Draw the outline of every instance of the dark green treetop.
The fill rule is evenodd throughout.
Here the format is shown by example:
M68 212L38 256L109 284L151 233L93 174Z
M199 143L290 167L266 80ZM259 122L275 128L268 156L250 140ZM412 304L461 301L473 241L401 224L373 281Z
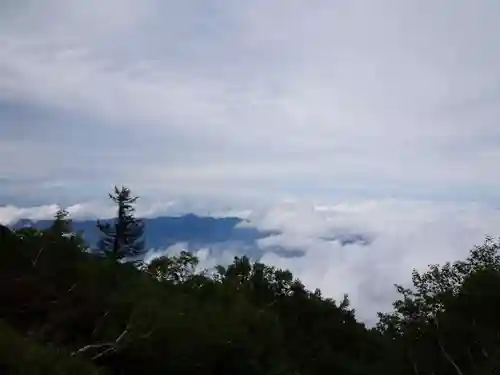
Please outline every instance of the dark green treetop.
M109 198L117 205L117 215L112 222L108 222L104 223L100 221L97 222L97 227L102 233L102 237L98 244L98 249L99 253L117 260L128 258L135 261L143 255L145 251L145 246L143 238L144 230L144 225L143 221L135 217L135 204L138 198L131 195L130 189L123 187L119 188L115 186L114 193L110 193Z

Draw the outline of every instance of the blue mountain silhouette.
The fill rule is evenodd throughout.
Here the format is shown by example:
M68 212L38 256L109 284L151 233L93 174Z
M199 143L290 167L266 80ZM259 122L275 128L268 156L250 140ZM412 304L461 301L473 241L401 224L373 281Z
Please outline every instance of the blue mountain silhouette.
M249 225L238 226L246 220L236 217L223 217L199 216L192 213L180 216L165 216L143 219L145 223L145 240L148 248L163 249L179 242L186 243L189 250L195 250L201 247L218 248L231 244L242 252L254 258L258 258L263 254L256 244L257 240L270 236L281 234L277 231L261 231ZM85 239L90 246L95 246L100 236L95 220L74 220L73 225L76 232L82 231ZM362 234L336 234L324 239L330 241L338 241L344 245L355 243L366 245L371 240ZM51 225L52 220L31 221L25 218L12 225L14 229L30 226L40 229L44 229ZM266 251L272 251L285 256L299 256L304 253L299 250L284 249L277 246L272 248L267 248ZM110 222L110 220L103 220L103 222Z

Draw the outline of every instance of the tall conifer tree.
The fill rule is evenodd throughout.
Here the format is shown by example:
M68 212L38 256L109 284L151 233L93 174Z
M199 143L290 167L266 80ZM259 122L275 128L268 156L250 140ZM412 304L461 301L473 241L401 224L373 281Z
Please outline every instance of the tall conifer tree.
M100 253L117 260L125 258L130 258L135 262L144 252L145 246L143 238L144 230L144 225L143 221L136 218L134 214L135 210L134 206L138 198L131 195L130 189L123 187L119 188L115 186L114 193L110 193L109 197L117 206L117 216L113 221L104 223L98 220L97 225L102 234L102 237L98 244L98 249Z

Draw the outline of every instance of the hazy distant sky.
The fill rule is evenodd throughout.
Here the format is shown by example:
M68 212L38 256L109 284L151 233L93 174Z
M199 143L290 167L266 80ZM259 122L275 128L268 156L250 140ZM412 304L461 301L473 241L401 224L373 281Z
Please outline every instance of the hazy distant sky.
M0 179L3 196L34 195L50 200L69 193L76 200L104 194L113 183L127 183L144 195L162 194L198 199L216 196L240 199L292 196L312 198L406 198L485 200L496 201L500 196L498 167L500 160L500 48L500 3L493 1L423 0L335 1L329 0L153 1L117 0L4 0L0 2Z

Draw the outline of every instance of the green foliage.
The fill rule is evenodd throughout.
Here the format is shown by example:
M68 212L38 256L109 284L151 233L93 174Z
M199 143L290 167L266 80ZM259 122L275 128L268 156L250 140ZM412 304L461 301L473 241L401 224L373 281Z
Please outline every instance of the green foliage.
M54 219L52 225L44 231L43 230L44 235L50 238L54 241L58 241L60 237L64 237L71 240L75 246L77 246L83 251L87 251L88 247L85 242L83 238L83 232L76 233L73 228L73 223L67 210L60 208L54 216Z
M98 221L97 225L103 236L99 243L99 251L106 256L116 260L127 258L134 261L144 254L145 250L143 238L144 228L143 222L134 216L134 205L138 198L131 195L130 189L123 187L120 189L116 186L113 194L109 194L109 198L117 205L117 215L113 223L103 223Z
M193 254L182 250L179 255L163 256L153 259L146 268L147 272L159 280L167 280L176 283L184 283L193 278L199 261Z
M54 220L51 226L49 227L48 232L52 233L55 235L65 235L72 233L72 223L69 217L69 213L64 209L60 208L56 213L54 217Z
M94 366L76 357L72 357L69 352L50 345L42 345L22 336L3 321L0 321L0 374L23 375L92 375L105 374L98 371Z
M394 303L395 311L391 314L381 314L378 329L392 341L394 351L398 350L402 359L401 367L420 373L449 374L447 373L464 374L494 373L500 369L500 323L498 319L500 312L500 243L488 237L484 244L473 249L466 260L442 265L431 265L426 273L413 272L413 288L409 289L397 286L402 298Z
M147 373L202 374L288 374L293 373L314 374L327 370L345 374L366 373L372 364L369 346L360 345L360 337L370 334L354 318L353 312L344 304L340 307L332 300L324 299L317 293L311 293L289 272L251 262L247 257L237 258L227 267L220 267L217 275L195 272L198 260L190 253L156 259L149 266L139 269L130 264L122 264L111 258L100 258L83 251L71 237L61 236L57 238L42 233L27 231L26 235L8 234L0 245L0 301L0 316L21 334L35 342L71 352L76 357L112 373L125 374Z
M157 258L146 266L116 261L139 253L143 225L132 216L134 199L126 188L115 192L118 214L113 226L102 226L104 234L102 249L108 256L100 257L88 252L80 234L74 234L67 212L60 210L55 216L53 225L45 231L28 228L13 231L0 225L0 373L39 374L95 374L99 371L111 374L261 374L274 375L297 374L391 374L435 375L496 374L500 368L500 243L488 237L483 245L475 247L465 261L429 266L427 273L413 271L413 288L396 287L401 295L391 314L381 314L377 328L368 329L356 319L347 296L339 302L323 297L318 289L311 292L290 272L237 256L230 265L216 267L215 273L198 272L199 260L188 252Z

